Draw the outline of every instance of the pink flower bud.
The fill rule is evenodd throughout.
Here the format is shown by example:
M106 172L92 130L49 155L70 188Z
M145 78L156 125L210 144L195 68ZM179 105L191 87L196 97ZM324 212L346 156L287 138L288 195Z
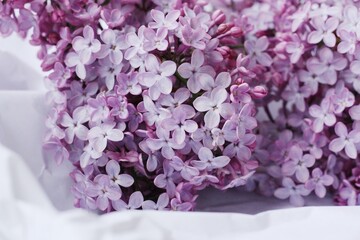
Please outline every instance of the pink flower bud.
M252 89L251 94L254 98L255 98L259 99L264 97L266 96L268 92L266 88L262 86L256 86Z
M273 74L272 79L272 80L276 86L281 86L285 83L285 79L284 78L280 73L275 73L277 74Z
M227 33L228 28L229 27L225 24L220 24L217 30L217 35L224 34L226 31Z
M235 80L235 84L239 85L243 83L244 83L244 79L240 78L238 78Z
M55 11L51 13L51 17L52 21L57 22L55 23L59 23L63 21L64 21L64 14L65 16L64 12L63 12L59 10L53 10Z
M241 28L237 27L232 27L230 30L230 34L234 37L240 38L239 37L243 36L243 32Z
M255 149L256 148L256 144L257 144L255 140L252 144L251 144L247 146L251 149Z
M57 43L60 39L60 37L57 33L53 32L51 33L49 33L47 37L48 44L49 43L53 45L56 45Z
M234 24L232 23L227 23L223 24L220 24L217 30L217 35L219 35L227 33L229 30L230 32L230 29L234 27Z
M224 58L227 58L230 54L230 48L226 46L222 46L218 48L217 47L217 51L219 51Z
M212 15L212 18L215 23L216 24L218 25L223 23L226 19L226 17L224 13L220 10L216 10Z

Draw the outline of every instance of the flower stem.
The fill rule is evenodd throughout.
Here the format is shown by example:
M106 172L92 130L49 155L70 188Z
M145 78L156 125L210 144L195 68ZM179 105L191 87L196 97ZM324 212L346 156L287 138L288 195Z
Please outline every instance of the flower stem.
M267 104L264 108L265 111L268 117L271 122L275 123L274 119L269 109L268 105Z

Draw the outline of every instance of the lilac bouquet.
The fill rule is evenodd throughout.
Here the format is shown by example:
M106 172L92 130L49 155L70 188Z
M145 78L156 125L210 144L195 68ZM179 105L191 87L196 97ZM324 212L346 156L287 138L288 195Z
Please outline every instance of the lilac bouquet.
M17 31L24 37L31 32L31 43L42 47L38 55L43 61L42 66L45 71L51 71L46 81L50 89L48 99L53 107L46 123L48 130L44 147L52 152L52 157L58 163L69 160L76 168L70 175L75 182L72 189L75 199L75 206L105 212L127 209L154 209L193 210L198 191L208 186L224 189L244 185L259 164L252 156L256 143L255 129L257 128L256 111L253 99L263 98L267 92L260 82L252 82L255 73L247 69L251 59L245 56L242 48L244 36L252 31L246 18L238 18L233 22L227 22L225 14L219 10L214 10L204 1L155 0L97 1L78 0L36 1L6 1L0 4L0 33L5 36ZM264 54L258 58L263 63L269 60L269 56Z
M332 192L338 205L360 205L360 23L360 2L353 0L283 0L279 1L225 0L162 0L90 1L86 0L30 1L13 0L0 3L0 34L5 36L17 31L23 38L30 34L31 43L41 48L39 54L44 71L52 71L46 81L51 90L47 96L53 108L46 123L49 129L44 147L51 152L57 163L70 160L76 168L71 174L76 206L105 212L124 209L161 209L190 210L194 208L198 191L208 186L224 189L244 185L248 190L290 201L295 206L305 205L305 197L313 192L319 199Z
M238 15L246 18L253 29L245 35L244 48L249 58L245 66L250 71L257 74L254 80L265 81L269 92L268 96L258 103L259 114L256 116L259 122L258 145L253 155L262 165L247 183L247 189L266 195L289 200L295 206L305 205L304 197L313 192L320 198L324 198L327 192L335 193L335 202L341 205L351 205L360 204L360 96L360 20L360 5L358 1L344 0L278 1L265 0L256 2L248 1L240 1L236 4L232 1L212 1L219 8L223 8L228 15L236 19Z

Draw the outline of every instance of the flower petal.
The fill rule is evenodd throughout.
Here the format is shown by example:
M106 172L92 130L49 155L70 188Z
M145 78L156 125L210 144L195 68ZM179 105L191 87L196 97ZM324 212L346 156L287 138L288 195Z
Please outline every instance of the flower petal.
M289 199L291 204L295 206L301 207L299 206L304 206L305 202L302 196L298 194L292 194Z
M326 194L326 188L321 184L316 184L315 191L316 195L320 198L324 198Z
M182 64L178 67L178 71L180 75L184 78L190 78L193 74L191 69L191 65L188 63L184 63Z
M186 122L185 120L184 126L184 130L189 133L192 133L196 131L198 127L197 123L195 121L191 120L187 120Z
M352 73L357 74L359 75L360 73L360 62L359 60L356 60L352 61L350 65L350 69Z
M113 129L107 132L107 138L112 141L117 142L123 140L124 137L124 133L119 129Z
M107 139L102 137L98 137L100 138L97 138L93 144L94 144L94 148L97 152L101 153L102 152L106 149L107 143Z
M217 127L219 125L220 121L220 114L211 109L206 113L204 117L205 125L207 127L211 129Z
M296 170L295 175L298 181L302 182L302 183L306 182L309 178L309 171L307 167L303 166L296 168Z
M202 161L206 162L213 159L213 154L211 150L205 147L201 147L203 148L200 148L198 155L201 161Z
M104 196L99 196L96 200L96 204L99 209L103 211L105 211L109 205L109 201L108 198L107 198Z
M185 141L186 135L184 130L179 128L177 128L173 133L173 137L176 143L179 144L183 143Z
M309 32L311 33L309 34L307 39L308 43L312 44L316 44L320 42L323 38L323 32L321 31L311 31L313 32Z
M217 76L215 81L217 86L224 88L226 88L230 86L231 82L231 77L229 73L227 72L222 72Z
M160 92L166 95L170 94L172 90L172 81L168 78L166 77L164 77L160 79L157 83L158 89L159 87Z
M341 151L345 146L345 142L344 139L339 138L335 138L337 139L333 139L330 143L329 146L329 150L331 150L333 152L337 153Z
M199 112L204 112L210 110L212 106L211 107L212 102L211 101L208 97L202 96L200 96L194 100L193 104L196 110L201 111Z
M357 150L354 143L350 142L347 142L345 145L345 152L348 157L352 159L356 159L357 157Z
M230 158L226 156L218 156L220 157L215 157L211 162L211 163L214 168L222 168L226 166L230 162Z
M192 54L191 61L191 65L195 67L196 68L198 68L203 65L204 61L204 55L201 50L195 49Z
M165 61L160 65L159 70L161 71L161 75L167 77L172 76L176 71L176 64L172 61Z
M348 131L346 126L342 122L338 122L335 126L335 133L340 137L346 137L348 135Z
M122 174L118 176L119 185L123 187L130 187L134 182L134 181L133 177L127 174Z
M285 199L289 198L290 194L290 193L289 189L285 188L278 188L280 189L276 189L274 193L274 196L280 199Z
M114 160L110 160L106 165L106 173L111 177L109 178L116 176L120 173L120 166L118 162Z

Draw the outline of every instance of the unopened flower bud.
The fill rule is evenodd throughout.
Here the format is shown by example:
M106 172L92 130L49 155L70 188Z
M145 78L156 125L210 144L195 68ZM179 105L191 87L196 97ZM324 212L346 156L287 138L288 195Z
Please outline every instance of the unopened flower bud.
M264 97L266 96L268 92L266 88L263 86L256 86L252 89L251 94L254 98L255 98L259 99Z
M220 10L216 10L212 15L212 18L215 23L216 24L218 25L223 23L226 19L226 17L224 13Z
M227 58L229 56L230 52L230 48L226 46L222 46L216 49L218 50L216 51L220 52L221 55L225 58Z
M224 23L226 24L222 23L224 24L220 24L217 30L217 35L219 35L227 33L234 25L235 24L229 23Z
M60 39L60 38L59 34L55 33L56 32L52 32L48 34L47 39L48 43L50 43L52 45L56 45L57 43Z
M235 81L235 84L239 85L243 83L244 83L244 79L240 77L241 78L237 78Z
M237 27L233 27L230 29L230 34L234 37L238 37L236 38L243 36L243 32L241 28Z

